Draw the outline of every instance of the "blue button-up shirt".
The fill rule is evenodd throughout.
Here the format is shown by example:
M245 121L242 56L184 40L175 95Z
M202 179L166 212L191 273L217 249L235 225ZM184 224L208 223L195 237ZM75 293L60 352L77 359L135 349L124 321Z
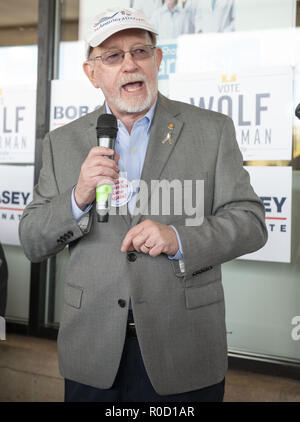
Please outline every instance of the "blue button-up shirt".
M118 164L120 170L120 174L127 178L128 181L133 182L133 194L128 204L128 208L132 215L135 207L138 190L138 186L141 176L145 158L150 136L150 131L153 119L156 103L156 101L145 115L134 123L130 135L128 132L124 124L118 119L118 131L115 146L115 150L120 156ZM82 216L90 210L91 206L90 204L83 212L77 205L74 196L74 188L72 192L71 203L73 216L78 222ZM172 256L167 256L171 259L175 259L182 260L183 258L181 242L177 231L175 227L169 226L173 228L177 236L179 247L178 252ZM111 110L106 102L106 109L107 113L111 114Z
M128 132L124 124L118 119L118 131L115 146L115 151L121 156L118 163L120 170L120 174L124 176L127 180L133 184L133 194L128 204L129 212L133 214L136 202L136 198L138 193L138 186L141 176L145 158L150 136L150 130L154 114L156 102L143 117L135 122L133 126L130 135ZM107 113L112 114L107 103L106 108Z

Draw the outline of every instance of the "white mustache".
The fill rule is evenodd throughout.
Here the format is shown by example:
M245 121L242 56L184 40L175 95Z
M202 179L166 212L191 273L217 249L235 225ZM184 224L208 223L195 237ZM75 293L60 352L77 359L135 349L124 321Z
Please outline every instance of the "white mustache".
M119 82L118 87L119 88L121 88L123 85L134 82L139 82L141 81L145 83L146 85L146 79L144 75L140 73L134 73L136 74L124 75L122 78Z

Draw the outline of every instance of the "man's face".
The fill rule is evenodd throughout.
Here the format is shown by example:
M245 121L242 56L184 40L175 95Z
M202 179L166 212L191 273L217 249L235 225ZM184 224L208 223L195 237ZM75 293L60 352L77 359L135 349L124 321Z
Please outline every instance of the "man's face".
M111 66L105 65L101 60L88 61L84 63L84 68L85 72L93 84L97 88L101 88L111 109L114 114L127 113L136 113L147 112L155 101L157 94L157 86L159 66L162 58L162 53L160 49L156 48L152 57L140 61L134 60L130 54L126 54L122 63L117 65ZM93 49L91 57L95 57L100 55L109 50L119 50L128 51L138 45L148 45L152 44L149 34L145 31L136 29L122 30L106 40L99 46Z

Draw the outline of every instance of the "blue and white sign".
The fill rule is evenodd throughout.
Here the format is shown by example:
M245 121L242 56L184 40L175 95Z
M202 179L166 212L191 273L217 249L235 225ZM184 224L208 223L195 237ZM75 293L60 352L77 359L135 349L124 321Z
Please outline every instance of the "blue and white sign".
M242 256L240 259L280 262L285 262L289 263L291 259L291 208L292 186L292 167L273 167L269 166L265 167L251 166L247 166L246 169L249 173L251 183L255 191L262 201L265 207L266 215L265 220L268 231L268 240L265 246L261 249L253 253Z
M18 225L25 207L32 201L33 182L34 174L34 166L24 166L0 165L0 242L9 245L20 245L18 233Z
M158 80L158 87L160 92L164 95L168 97L169 95L169 75L174 74L176 70L177 48L177 44L176 40L168 40L158 44L158 46L162 49L163 55L162 61L160 66Z
M0 86L0 163L34 163L35 138L36 102L36 89L32 86L18 85L12 86Z
M229 116L234 120L237 140L244 160L291 160L292 152L293 98L293 88L292 69L288 67L280 68L275 67L268 69L258 69L250 71L233 72L229 74L224 73L200 74L176 74L170 75L170 97L176 100L183 101L199 107L219 112Z
M160 66L159 73L159 78L158 76L159 81L164 80L168 80L171 73L175 73L176 67L176 66L177 44L175 40L171 40L168 42L164 42L157 45L162 49L163 54L163 58Z
M88 79L84 80L79 80L75 81L65 80L53 80L51 86L51 105L50 126L50 130L53 130L89 113L100 107L104 101L104 96L101 90L94 88Z

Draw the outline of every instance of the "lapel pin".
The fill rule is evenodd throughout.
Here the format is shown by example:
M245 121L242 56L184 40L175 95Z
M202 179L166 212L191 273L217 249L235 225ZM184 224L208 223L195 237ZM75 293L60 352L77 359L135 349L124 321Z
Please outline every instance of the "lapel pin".
M169 130L166 136L162 142L162 144L165 144L167 142L170 144L172 144L172 135L171 137L172 132L174 129L175 125L173 123L169 123L168 126L168 130Z

